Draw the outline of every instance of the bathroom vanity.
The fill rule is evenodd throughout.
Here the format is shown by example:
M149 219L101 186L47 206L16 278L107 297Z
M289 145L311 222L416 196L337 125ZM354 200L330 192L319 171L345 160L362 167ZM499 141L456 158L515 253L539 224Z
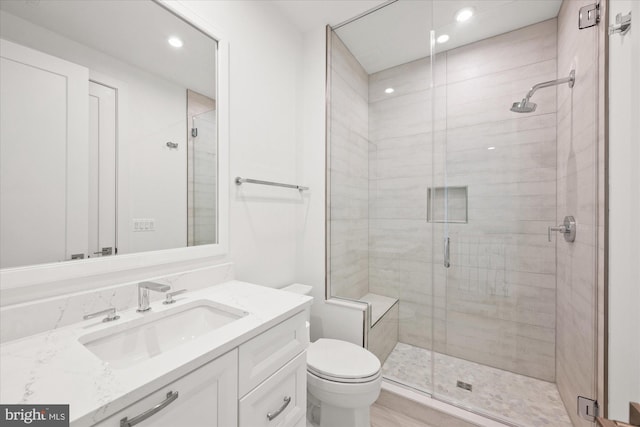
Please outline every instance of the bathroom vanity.
M312 298L238 281L229 282L180 295L173 304L152 303L150 312L139 313L133 308L120 312L118 320L105 322L99 317L5 343L1 347L0 374L3 380L0 399L4 404L69 404L71 426L131 426L135 425L172 426L182 425L197 426L304 426L306 407L306 351L308 336L305 324Z

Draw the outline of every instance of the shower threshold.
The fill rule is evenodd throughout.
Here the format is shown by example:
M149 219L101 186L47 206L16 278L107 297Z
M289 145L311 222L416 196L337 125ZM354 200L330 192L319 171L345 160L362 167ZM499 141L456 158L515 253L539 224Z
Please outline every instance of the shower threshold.
M468 420L473 424L485 426L502 426L506 425L526 427L572 427L570 421L555 384L450 356L402 343L398 343L382 367L386 390L395 387L394 394L400 389L412 396L412 400L426 400L421 404L430 404L445 405L438 411L448 407L451 411L444 411L458 418L465 419L462 415L469 414L485 422ZM460 387L458 381L472 385L472 391ZM431 376L432 362L435 370L435 394Z

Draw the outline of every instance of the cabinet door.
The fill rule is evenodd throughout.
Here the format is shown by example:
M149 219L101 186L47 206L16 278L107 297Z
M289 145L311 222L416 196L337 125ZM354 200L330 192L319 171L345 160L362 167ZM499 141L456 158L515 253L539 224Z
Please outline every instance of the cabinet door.
M309 339L305 324L306 314L302 312L286 320L249 341L239 347L239 384L240 398L252 390L307 347Z
M141 427L177 427L181 426L198 427L237 427L237 349L236 349L171 383L130 406L95 425L101 427L114 427L129 426L128 422L137 422L136 418L162 404L166 404L147 418L133 425ZM121 421L127 419L123 425Z
M239 409L240 427L296 427L302 423L305 418L306 410L306 350L296 357L240 400Z

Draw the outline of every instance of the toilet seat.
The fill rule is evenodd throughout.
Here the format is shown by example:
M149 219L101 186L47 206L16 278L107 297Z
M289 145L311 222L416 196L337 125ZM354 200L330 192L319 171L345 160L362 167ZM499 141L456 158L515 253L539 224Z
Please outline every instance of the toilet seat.
M307 368L310 373L322 379L339 383L364 383L376 380L380 375L380 362L377 357L367 350L354 344L344 341L322 338L311 344L307 350Z
M360 378L345 378L319 373L313 370L308 368L308 374L312 375L320 379L335 383L354 384L361 384L374 381L381 376L380 372L368 377Z

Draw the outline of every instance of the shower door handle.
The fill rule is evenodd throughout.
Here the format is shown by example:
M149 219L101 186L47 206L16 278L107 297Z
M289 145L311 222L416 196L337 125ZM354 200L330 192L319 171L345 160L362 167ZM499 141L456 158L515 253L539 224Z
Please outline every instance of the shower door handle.
M444 267L449 269L450 265L450 241L449 237L445 237L447 238L444 238Z

